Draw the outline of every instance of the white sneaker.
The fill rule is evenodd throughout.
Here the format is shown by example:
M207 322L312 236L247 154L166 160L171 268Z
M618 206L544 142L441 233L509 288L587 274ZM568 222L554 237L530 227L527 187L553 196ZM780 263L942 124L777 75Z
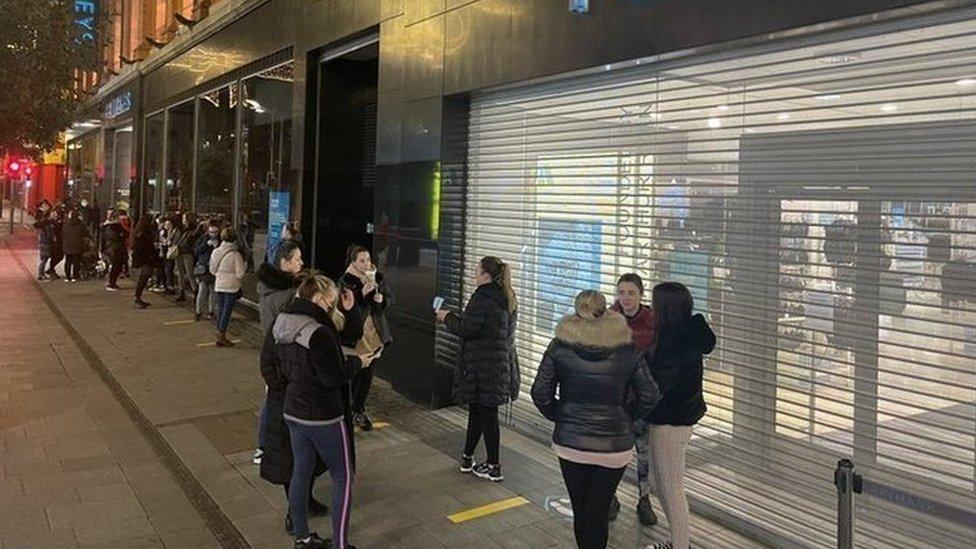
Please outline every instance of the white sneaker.
M252 463L255 465L260 465L262 461L264 450L258 447L254 452L252 458Z

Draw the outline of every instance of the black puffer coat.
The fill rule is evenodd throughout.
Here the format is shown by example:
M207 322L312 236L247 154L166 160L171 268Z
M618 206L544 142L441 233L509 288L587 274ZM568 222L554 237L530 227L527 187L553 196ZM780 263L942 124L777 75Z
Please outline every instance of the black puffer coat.
M646 416L661 398L656 386L648 374L632 341L632 335L624 318L613 312L608 312L601 317L594 319L584 319L575 315L564 318L556 328L556 336L545 353L531 390L533 401L542 414L556 423L552 441L561 446L591 452L622 452L634 447L633 419L626 404L628 393L636 393L638 412Z
M314 332L324 331L303 341L310 347L301 348L301 343L276 344L274 329L268 331L261 353L261 373L267 385L266 401L268 420L264 450L260 470L261 477L272 483L284 485L290 482L293 465L289 431L283 416L289 380L295 374L289 370L295 367L294 359L315 361L319 359L328 360L342 354L334 335L330 338L335 328L327 314L318 306L305 300L296 299L289 304L281 314L307 317L307 322L321 324ZM339 387L325 387L320 385L317 398L323 407L324 416L335 412L334 406L338 405L342 414L342 398ZM361 336L362 322L354 309L348 313L341 337L357 339ZM325 465L320 460L316 468L315 475L325 471ZM312 371L313 363L304 363L303 370L307 373ZM308 390L317 390L309 385Z
M702 315L695 315L685 326L660 331L656 346L647 350L647 362L650 373L660 388L662 395L661 402L646 419L648 423L656 425L695 425L706 413L706 406L703 396L703 355L710 353L716 344L716 337Z
M127 230L118 222L112 222L104 224L105 251L112 263L120 263L127 260L128 257L126 245L129 235Z
M454 381L454 400L461 404L476 403L485 406L499 406L517 399L521 380L517 356L514 347L514 338L518 311L510 313L507 306L507 299L500 285L494 282L479 286L470 299L462 315L451 313L445 318L445 325L449 331L459 336L460 346L457 374Z
M35 222L34 226L38 232L38 247L39 251L42 255L49 256L60 255L62 247L61 243L62 229L60 221L52 219L49 214L41 214Z
M85 239L90 236L88 229L83 221L77 217L73 218L69 218L64 225L62 234L63 242L63 252L67 255L76 255L84 253L85 249Z

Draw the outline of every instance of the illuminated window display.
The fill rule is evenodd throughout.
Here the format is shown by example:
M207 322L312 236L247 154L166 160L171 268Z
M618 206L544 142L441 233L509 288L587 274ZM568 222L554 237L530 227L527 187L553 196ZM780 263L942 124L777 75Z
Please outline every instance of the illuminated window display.
M838 458L853 457L863 472L908 491L965 509L976 508L976 282L976 54L970 46L976 22L965 21L787 48L782 43L715 59L693 58L630 65L532 86L485 93L472 99L465 256L497 255L512 263L521 310L517 344L526 392L559 316L570 311L576 291L596 287L611 295L618 275L637 271L650 285L667 279L686 283L719 336L719 346L706 362L707 417L694 433L689 482L695 495L808 546L834 543L834 489L828 480ZM954 546L968 538L958 526L911 523L896 535L877 523L864 538L870 546L898 543L902 534L924 545ZM513 407L514 419L525 427L544 426L526 393ZM862 502L867 517L875 503Z

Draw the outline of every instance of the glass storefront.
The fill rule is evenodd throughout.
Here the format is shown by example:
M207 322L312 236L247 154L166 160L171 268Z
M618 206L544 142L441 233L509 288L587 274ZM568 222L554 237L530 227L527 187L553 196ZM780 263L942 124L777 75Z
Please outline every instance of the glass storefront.
M84 198L94 204L98 200L104 177L103 150L105 142L101 130L96 129L82 135L66 143L68 172L67 177L67 191L66 195L69 200L76 202Z
M193 175L194 133L194 106L192 100L167 109L167 130L165 176L165 212L185 212L191 209Z
M863 28L857 37L821 38L798 46L780 43L703 58L631 64L533 86L485 93L473 98L470 125L465 258L498 255L513 263L521 310L518 343L526 392L559 318L572 310L572 298L580 289L599 288L612 295L617 277L635 271L650 284L669 279L685 283L719 336L719 348L707 359L705 391L710 412L694 432L687 480L695 499L803 547L835 544L835 495L831 473L839 458L852 457L866 477L912 495L963 509L976 509L976 157L976 21L919 24L914 29ZM859 546L964 546L969 535L963 527L869 499L860 500ZM549 429L526 393L513 407L514 420L527 429Z
M164 133L165 121L163 111L151 115L146 118L144 127L143 182L141 203L143 212L159 212L162 205L161 188L160 183L162 176L162 168L164 144Z
M242 103L241 128L241 188L238 224L247 246L246 260L249 274L265 260L271 260L276 243L280 240L283 226L291 217L296 189L295 174L291 168L292 124L292 100L293 64L289 63L268 70L242 81L241 90ZM249 275L244 282L245 296L256 301L255 279Z
M105 134L105 175L104 182L106 198L104 207L127 210L131 210L131 189L134 178L132 159L132 145L133 129L131 125L125 125L106 129Z
M178 213L193 211L202 217L214 217L237 226L249 273L244 281L244 296L250 300L257 301L255 270L270 254L281 235L282 228L294 213L297 170L291 166L293 62L286 62L202 94L195 98L145 117L144 210L153 212ZM238 121L240 125L240 143L238 143Z
M201 95L197 101L199 112L198 160L195 199L196 213L224 218L230 221L234 194L234 169L236 138L236 110L238 96L235 85L229 85Z

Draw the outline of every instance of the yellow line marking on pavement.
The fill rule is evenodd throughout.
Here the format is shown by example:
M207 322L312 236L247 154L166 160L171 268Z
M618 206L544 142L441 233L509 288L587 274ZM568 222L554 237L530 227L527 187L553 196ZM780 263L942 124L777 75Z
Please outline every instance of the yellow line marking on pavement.
M184 324L188 324L196 322L194 319L184 319L180 320L176 320L163 322L163 325L168 326L179 325Z
M391 425L387 422L378 421L373 423L373 430L383 429ZM357 433L363 432L360 427L356 426L353 430Z
M215 341L213 342L197 343L196 346L201 348L208 347L213 347L217 346ZM243 340L233 339L230 341L235 344L240 344Z
M530 503L526 498L520 496L503 500L479 507L460 512L447 516L448 520L456 524L494 514Z

